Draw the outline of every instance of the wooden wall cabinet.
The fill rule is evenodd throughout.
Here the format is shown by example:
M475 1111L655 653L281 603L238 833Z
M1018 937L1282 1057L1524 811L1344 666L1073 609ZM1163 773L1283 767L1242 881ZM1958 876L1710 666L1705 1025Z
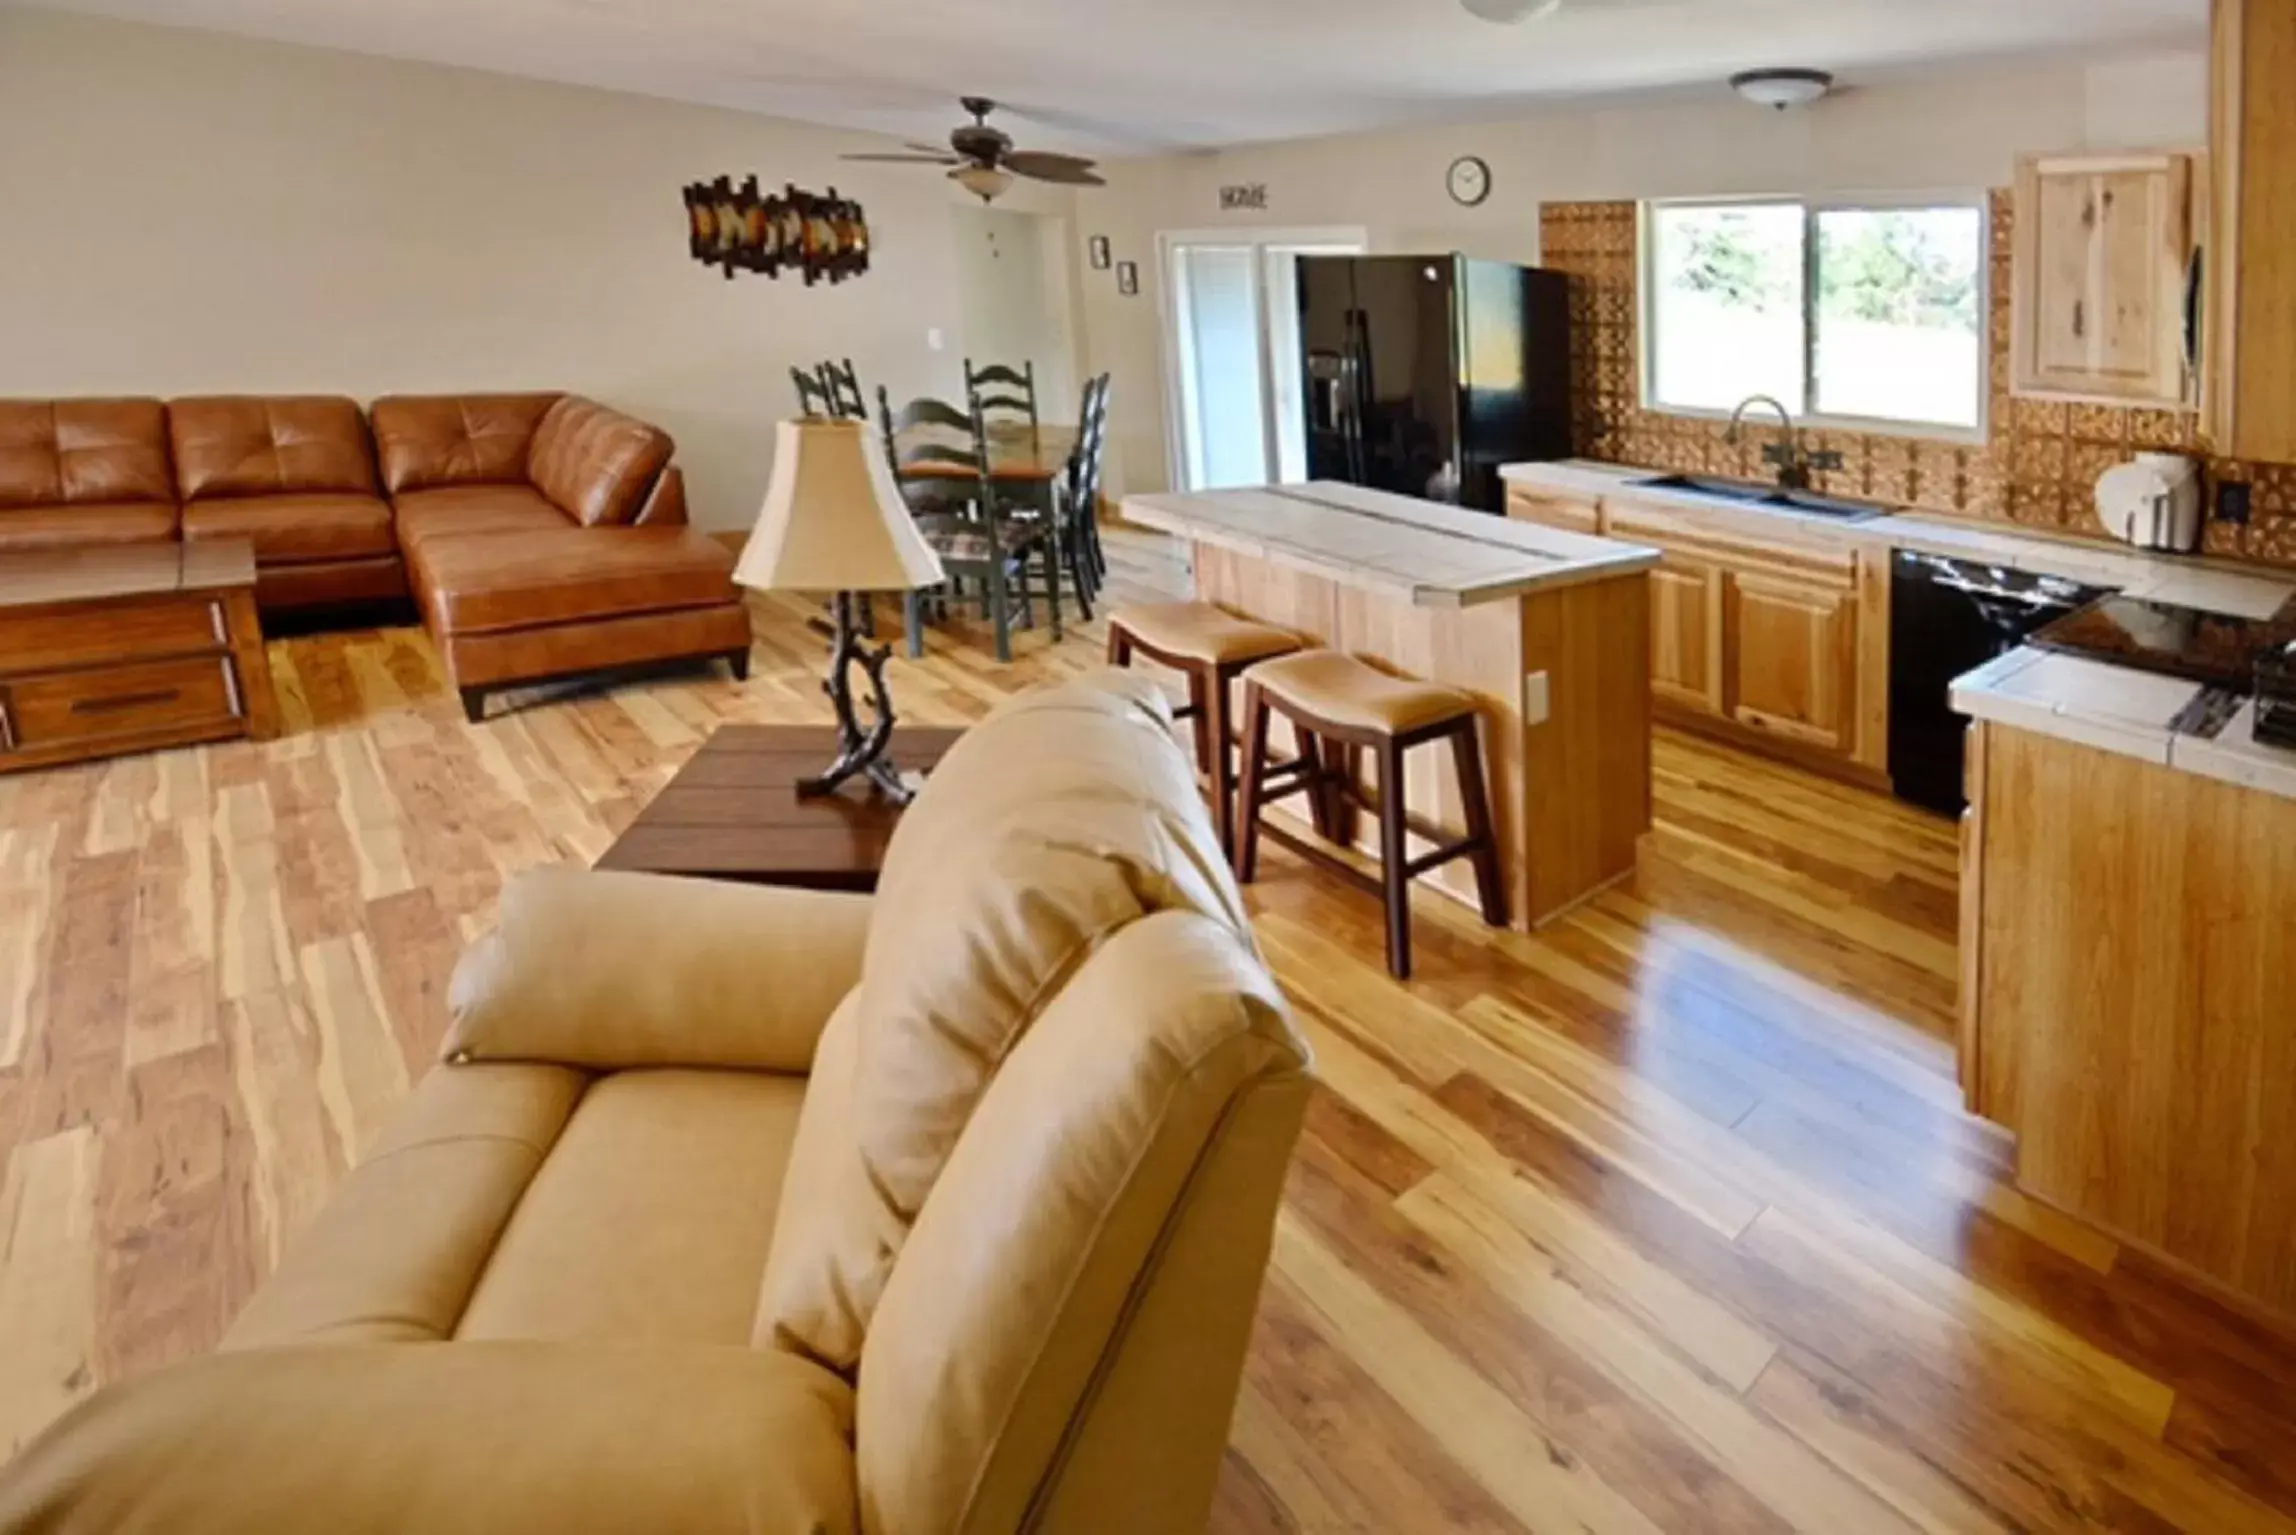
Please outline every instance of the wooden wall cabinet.
M2012 389L2022 394L2175 408L2192 404L2196 388L2186 341L2185 294L2194 242L2191 157L2180 154L2027 155L2018 162L2015 191L2012 315Z
M2286 0L2216 0L2213 10L2209 224L2204 261L2201 405L2204 435L2221 456L2278 463L2296 462L2296 86L2296 5Z

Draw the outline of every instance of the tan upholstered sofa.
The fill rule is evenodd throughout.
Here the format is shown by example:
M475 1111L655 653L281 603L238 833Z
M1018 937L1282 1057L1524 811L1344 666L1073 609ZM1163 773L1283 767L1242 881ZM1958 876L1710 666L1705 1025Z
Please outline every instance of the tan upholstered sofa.
M1201 1530L1207 1516L1283 1180L1309 1087L1303 1046L1251 944L1242 907L1160 696L1112 672L1024 697L973 730L947 758L894 837L874 898L567 872L528 877L505 896L499 929L457 972L448 1054L211 1355L105 1390L72 1412L0 1476L0 1531L845 1532L922 1535Z

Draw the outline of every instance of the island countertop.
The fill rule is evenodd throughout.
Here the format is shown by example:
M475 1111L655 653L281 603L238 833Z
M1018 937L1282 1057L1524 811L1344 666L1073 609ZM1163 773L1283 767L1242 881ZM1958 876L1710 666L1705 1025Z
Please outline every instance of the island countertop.
M1652 548L1334 482L1290 486L1129 496L1121 503L1125 520L1425 608L1460 608L1647 571L1660 561Z

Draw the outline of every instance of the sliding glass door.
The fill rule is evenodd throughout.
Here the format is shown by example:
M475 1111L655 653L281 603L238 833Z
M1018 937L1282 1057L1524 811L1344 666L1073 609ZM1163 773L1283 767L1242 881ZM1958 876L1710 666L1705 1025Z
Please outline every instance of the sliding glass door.
M1365 246L1360 231L1298 231L1268 234L1167 234L1159 238L1166 303L1166 374L1171 484L1185 491L1299 481L1306 478L1295 259L1302 254L1359 254Z

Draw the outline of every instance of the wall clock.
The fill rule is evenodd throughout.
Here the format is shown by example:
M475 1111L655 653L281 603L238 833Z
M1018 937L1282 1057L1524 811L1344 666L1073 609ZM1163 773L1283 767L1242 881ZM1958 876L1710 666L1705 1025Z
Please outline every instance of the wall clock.
M1491 175L1487 162L1476 156L1462 156L1450 165L1447 175L1447 188L1454 201L1463 206L1476 206L1485 201L1491 191Z

